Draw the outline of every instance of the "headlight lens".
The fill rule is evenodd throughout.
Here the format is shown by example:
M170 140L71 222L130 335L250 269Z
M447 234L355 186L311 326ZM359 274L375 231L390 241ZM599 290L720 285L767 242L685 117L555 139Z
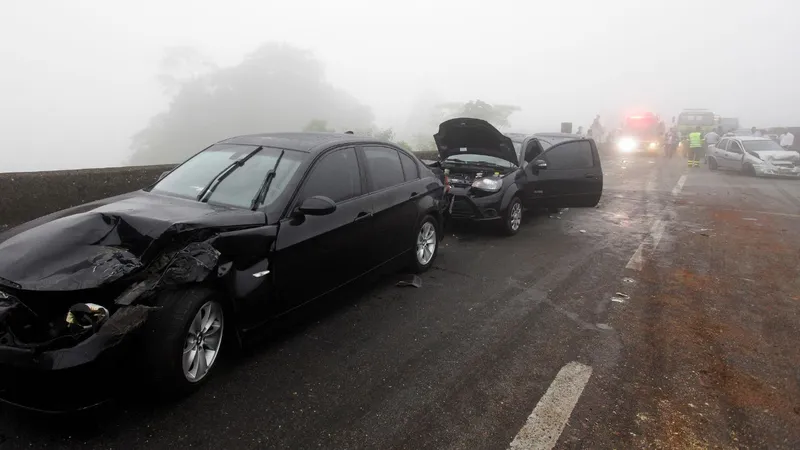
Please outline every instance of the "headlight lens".
M649 149L655 149L657 147L657 143L655 142L651 142L649 145Z
M502 179L498 178L490 177L482 178L473 181L472 186L474 188L492 192L498 191L502 186Z
M621 138L618 144L618 148L622 151L625 152L629 152L635 149L637 145L636 141L634 139L630 138Z

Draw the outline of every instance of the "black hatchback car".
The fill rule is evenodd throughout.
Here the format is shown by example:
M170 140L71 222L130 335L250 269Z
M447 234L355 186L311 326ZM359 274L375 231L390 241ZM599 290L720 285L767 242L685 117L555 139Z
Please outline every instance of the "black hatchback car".
M224 340L233 342L248 338L270 320L334 290L391 261L401 262L416 272L428 269L436 258L445 208L443 179L403 149L386 142L335 134L286 133L243 136L221 141L200 152L144 190L83 205L42 217L0 235L0 398L33 406L44 403L51 393L98 391L101 380L116 380L125 367L119 361L140 360L145 375L167 391L187 392L204 382L214 367ZM89 383L88 390L77 386Z
M603 174L597 146L593 140L580 138L543 141L536 135L524 137L517 144L483 119L457 118L443 122L434 136L441 159L436 165L444 170L449 182L452 199L449 211L452 220L496 221L505 233L512 235L518 233L524 208L594 207L602 196Z

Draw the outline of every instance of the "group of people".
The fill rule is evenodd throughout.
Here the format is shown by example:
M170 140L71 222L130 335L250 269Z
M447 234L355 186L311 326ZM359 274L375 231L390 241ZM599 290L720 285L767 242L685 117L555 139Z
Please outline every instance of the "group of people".
M702 129L698 126L695 130L688 135L688 142L687 163L689 167L699 167L701 162L706 163L706 150L709 146L717 144L723 135L730 136L735 135L731 132L723 134L723 129L720 127L705 134L702 133ZM675 153L682 137L680 132L675 129L671 129L666 133L664 142L665 156L670 159ZM779 145L785 149L790 150L793 148L794 136L789 130L779 136ZM751 130L751 136L764 137L764 132L754 127Z

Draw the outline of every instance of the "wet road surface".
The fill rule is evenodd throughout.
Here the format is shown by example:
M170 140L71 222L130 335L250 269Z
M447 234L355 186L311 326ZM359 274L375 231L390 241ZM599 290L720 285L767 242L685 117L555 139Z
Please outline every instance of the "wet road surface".
M702 168L688 169L680 159L631 157L605 159L605 190L599 208L565 210L558 214L529 214L519 234L508 239L475 227L456 227L446 239L433 269L422 276L422 288L395 287L396 275L357 287L344 298L320 306L287 324L286 329L241 357L228 359L200 393L176 402L156 403L126 398L85 418L45 418L0 408L0 448L415 448L503 449L508 448L677 448L695 447L800 448L800 245L800 180L756 179Z

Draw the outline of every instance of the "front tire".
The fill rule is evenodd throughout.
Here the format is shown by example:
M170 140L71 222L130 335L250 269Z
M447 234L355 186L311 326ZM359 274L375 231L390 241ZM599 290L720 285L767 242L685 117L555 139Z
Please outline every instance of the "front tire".
M509 236L517 234L521 226L523 210L521 200L516 196L511 199L503 218L503 225L501 230L505 235Z
M437 222L433 216L426 215L416 229L414 250L411 256L410 268L413 273L422 273L428 270L432 265L438 253L438 245L440 240L438 235Z
M202 288L190 288L163 293L158 299L157 304L163 308L152 315L146 326L144 340L145 366L149 369L147 374L156 389L160 392L176 395L184 395L196 390L207 381L218 362L225 332L225 310L214 291Z
M708 161L709 169L712 171L714 171L718 169L718 165L715 159L716 158L709 158Z
M756 176L756 173L754 167L750 164L744 164L742 168L742 173L743 175L752 176Z

